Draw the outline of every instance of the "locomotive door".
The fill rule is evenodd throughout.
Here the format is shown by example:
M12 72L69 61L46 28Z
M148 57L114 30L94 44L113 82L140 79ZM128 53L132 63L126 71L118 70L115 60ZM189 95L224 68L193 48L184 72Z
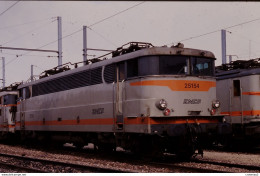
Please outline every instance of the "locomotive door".
M9 108L11 108L7 105L9 104L9 100L10 96L9 95L5 95L4 97L3 95L3 106L2 110L4 111L2 112L3 118L3 125L5 129L5 131L8 131L9 126L8 125L9 112Z
M125 63L123 62L121 62L117 64L116 69L116 83L114 91L115 91L115 127L116 130L123 130L124 128L124 124L123 107L123 101L124 101L123 97L124 89L125 69Z
M232 86L231 86L233 89L233 94L231 90L231 94L230 96L231 100L230 103L231 123L239 123L243 124L243 114L242 93L242 89L240 81L242 80L232 80Z
M8 131L8 124L7 113L6 109L7 111L7 107L4 105L2 109L3 124L4 130L4 131ZM4 103L6 100L7 96L4 96Z
M24 105L24 101L22 101L24 100L20 101L20 126L21 130L24 130L25 128L25 120Z
M26 92L26 88L22 88L24 89L21 89L20 100L20 126L21 130L24 130L25 128L25 111L24 113L25 109L25 102Z
M5 127L4 126L4 117L5 119L4 113L4 109L5 109L3 105L3 97L0 97L0 106L1 104L0 109L0 131L3 131Z

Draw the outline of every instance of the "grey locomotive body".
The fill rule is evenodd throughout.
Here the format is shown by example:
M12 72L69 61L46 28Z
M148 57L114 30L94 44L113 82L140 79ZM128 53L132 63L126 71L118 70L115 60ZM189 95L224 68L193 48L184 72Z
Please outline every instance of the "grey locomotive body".
M20 100L17 105L16 122L16 132L27 138L32 138L58 141L63 142L71 142L78 146L94 143L97 148L108 150L113 149L118 146L138 152L166 151L188 156L194 155L196 148L201 153L200 143L208 141L210 135L225 134L227 124L223 123L223 117L220 113L219 102L216 98L216 85L214 65L215 57L211 52L180 47L153 47L149 44L131 43L129 48L120 48L113 53L114 58L94 63L37 80L18 87Z
M255 59L247 61L235 61L229 64L223 65L217 68L217 95L222 105L221 111L228 123L232 124L233 138L238 139L247 140L254 143L259 141L260 135L260 72L260 68L259 59ZM249 146L249 143L245 144Z

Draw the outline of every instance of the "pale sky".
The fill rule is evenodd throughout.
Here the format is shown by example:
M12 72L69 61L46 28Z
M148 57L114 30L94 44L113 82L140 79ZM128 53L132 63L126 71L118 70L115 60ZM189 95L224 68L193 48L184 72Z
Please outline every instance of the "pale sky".
M233 60L242 59L256 58L260 57L260 2L205 2L147 1L143 3L140 1L80 1L20 1L8 10L6 10L17 1L0 1L0 45L7 47L28 48L37 48L53 50L58 50L58 42L50 43L57 40L57 16L62 16L62 33L63 37L69 35L62 40L63 50L63 63L70 62L75 63L83 60L82 54L83 44L83 33L81 30L84 25L92 27L87 32L87 38L88 48L115 49L124 44L132 41L149 42L156 46L177 44L181 40L185 47L207 50L213 52L217 58L216 65L220 65L222 60L221 55L221 34L220 30L227 27L236 26L227 29L227 55L236 55ZM6 87L12 83L29 80L30 74L30 66L34 65L34 74L38 75L45 70L57 66L58 62L57 57L47 57L50 56L58 56L54 53L49 53L7 50L2 50L0 57L5 57L6 67ZM87 54L99 56L106 53L92 51ZM0 60L0 77L2 77L2 63ZM107 19L97 24L94 23L104 19ZM191 38L192 37L203 35L201 37ZM91 55L87 58L94 58Z

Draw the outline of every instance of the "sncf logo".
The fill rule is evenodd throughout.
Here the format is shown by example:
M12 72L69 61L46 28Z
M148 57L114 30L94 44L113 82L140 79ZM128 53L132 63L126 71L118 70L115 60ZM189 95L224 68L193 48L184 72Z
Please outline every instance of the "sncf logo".
M200 104L201 103L201 99L184 99L183 105L184 104Z

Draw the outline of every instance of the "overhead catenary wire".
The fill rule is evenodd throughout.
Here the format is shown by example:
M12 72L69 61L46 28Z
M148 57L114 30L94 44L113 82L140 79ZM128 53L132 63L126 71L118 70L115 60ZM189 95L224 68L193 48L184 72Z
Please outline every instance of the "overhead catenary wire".
M17 4L20 0L19 0L13 4L0 14L0 16L1 16L10 9Z
M144 0L143 2L136 4L128 8L110 16L96 22L86 27L89 27L87 28L93 27L93 26L105 21L122 13L127 11L144 3L146 2ZM69 34L62 37L61 39L64 39L73 35L83 30L82 28ZM54 43L58 41L59 40L55 40L55 41L50 42L37 48L38 49L40 49L44 47ZM17 59L18 57L16 57L14 58L5 64L6 65L10 64L11 63ZM26 52L28 53L25 53L21 55L18 56L21 57L19 56L24 56L28 54L29 53L31 52Z
M1 46L3 45L7 45L5 44L10 43L27 35L39 29L44 29L42 28L47 27L48 23L49 24L54 22L52 21L50 22L49 22L35 28L34 29L27 32L18 36L19 37L16 37L6 42L1 44Z
M105 21L111 18L120 14L129 10L142 4L146 2L144 1L142 2L137 4L130 7L115 14L103 19L92 24L87 27L91 27Z
M89 29L102 38L111 44L116 47L118 47L116 44L109 40L99 33L91 28L89 28Z
M93 26L105 21L106 20L107 20L120 14L129 10L142 4L146 2L144 0L143 2L136 4L128 8L110 16L98 21L90 25L87 25L87 28L93 27ZM75 31L69 34L62 37L61 39L64 39L73 35L77 33L82 31L83 30L82 28L80 29ZM53 41L44 45L39 48L37 49L39 49L54 43L58 41L59 40L54 40L56 41Z
M256 18L256 19L251 20L241 23L226 27L216 30L202 34L195 36L184 39L177 42L177 43L181 43L181 42L190 40L201 37L207 35L221 31L222 29L226 30L232 28L243 25L257 21L259 21L260 19L260 18ZM176 42L172 42L168 44L167 45L175 43Z
M56 57L57 59L58 56L44 55L28 55L28 54L25 56L36 57L45 57L49 58ZM23 56L22 54L15 54L11 53L1 52L1 54L6 55L10 55L18 57Z
M251 41L255 43L260 44L260 42L253 40L243 35L233 32L230 33L233 35L235 35L240 36L238 37L245 39L243 40Z
M23 23L15 24L7 26L1 27L0 26L0 30L3 30L16 27L22 26L30 24L37 23L51 19L52 18L43 18L45 19L41 19L27 22Z

